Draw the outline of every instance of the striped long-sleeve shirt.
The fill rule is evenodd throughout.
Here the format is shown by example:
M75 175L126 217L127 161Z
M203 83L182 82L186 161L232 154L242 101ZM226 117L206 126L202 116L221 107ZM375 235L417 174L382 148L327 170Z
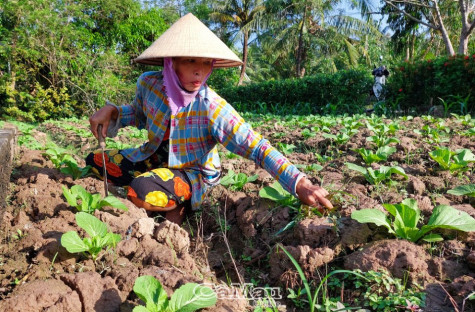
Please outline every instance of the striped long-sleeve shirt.
M197 209L204 199L205 193L208 188L219 183L221 172L221 166L217 148L217 143L221 144L230 151L253 161L268 171L289 192L296 196L295 188L298 181L303 174L259 134L252 130L251 126L236 112L234 108L207 86L203 86L192 103L185 107L180 107L175 116L171 114L163 82L162 72L146 72L139 77L137 84L135 100L129 105L117 106L119 113L118 121L122 127L131 125L148 131L148 141L138 148L127 149L122 152L126 158L133 162L141 161L151 156L157 149L162 142L166 130L170 126L169 143L169 154L168 167L174 169L181 169L185 171L192 184L192 194L191 203L193 209Z

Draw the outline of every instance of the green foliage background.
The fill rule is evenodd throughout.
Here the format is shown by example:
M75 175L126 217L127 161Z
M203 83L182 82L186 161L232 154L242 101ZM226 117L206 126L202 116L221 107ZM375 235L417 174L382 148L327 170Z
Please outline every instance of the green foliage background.
M339 113L353 113L360 112L364 109L373 80L370 72L363 70L343 70L333 74L318 74L299 79L295 79L274 80L237 87L225 88L221 90L220 95L228 101L239 107L243 111L259 109L262 113L276 111L277 106L297 107L296 115L303 105L309 107L304 112L317 114L327 112L326 110L331 106L335 106Z
M439 50L429 51L422 36L418 37L418 45L412 47L412 60L425 59L398 65L398 61L406 57L400 46L404 46L406 41L392 41L382 35L374 21L366 23L346 16L329 14L334 5L328 1L321 5L316 1L310 1L311 7L302 5L297 1L289 1L289 10L282 15L281 1L256 1L266 8L265 15L256 15L249 30L253 36L249 44L248 62L243 87L236 87L240 77L240 68L215 70L207 83L240 110L257 109L262 112L276 112L284 107L297 113L352 113L362 111L368 102L372 81L371 71L378 63L379 55L385 55L384 64L388 66L391 73L386 90L386 104L406 110L415 106L417 112L427 112L427 106L441 104L439 97L446 101L468 98L467 112L474 112L474 57L437 57ZM211 19L217 4L226 2L215 0L184 1L92 0L71 1L53 0L0 0L0 118L36 122L57 118L86 116L103 106L106 100L119 104L129 103L134 95L136 80L143 72L160 68L135 64L131 61L142 52L175 21L187 12L192 12L213 29L218 36L232 48L238 46L243 32L235 24L221 24ZM233 10L227 9L225 13L232 17ZM471 50L475 47L473 40L468 43ZM298 56L297 45L302 48ZM256 25L268 25L264 29ZM242 2L227 2L237 5ZM235 53L241 55L239 47ZM299 34L304 36L298 41Z
M162 33L167 29L177 16L165 16L161 10L155 8L143 9L138 1L130 0L90 0L75 2L55 0L46 0L8 1L2 0L0 15L0 87L1 115L28 121L41 121L46 119L86 115L103 105L106 99L119 103L129 102L134 93L134 81L144 69L131 64L131 60L147 47Z
M393 68L391 78L387 86L387 101L398 104L405 112L427 113L430 107L434 105L443 105L443 101L446 103L448 111L460 114L475 113L475 54L467 56L461 56L441 57L433 59L410 62L403 62Z

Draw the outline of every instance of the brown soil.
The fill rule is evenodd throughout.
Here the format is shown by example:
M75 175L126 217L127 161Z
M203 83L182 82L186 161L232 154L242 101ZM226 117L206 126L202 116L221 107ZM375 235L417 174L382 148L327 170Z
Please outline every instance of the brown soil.
M274 144L278 142L293 143L298 149L288 157L295 163L309 165L317 162L315 155L305 151L312 149L333 159L323 165L323 171L308 173L309 177L329 190L336 209L319 218L311 210L298 212L296 208L279 206L269 200L259 198L258 191L274 182L268 173L247 160L223 158L223 167L227 170L259 175L258 180L236 193L221 186L215 187L210 193L201 213L191 213L182 228L159 218L150 218L144 210L121 198L129 210L125 212L109 207L102 211L96 211L95 216L108 224L110 230L121 235L123 239L113 251L103 251L95 262L84 256L68 253L60 244L61 234L78 229L74 217L75 210L67 204L62 194L62 186L83 185L89 192L104 194L103 182L91 177L75 180L59 172L41 152L23 148L17 158L11 180L11 190L6 211L1 221L0 272L0 311L130 311L140 302L132 290L136 277L144 275L154 275L169 294L187 282L210 283L229 289L224 284L244 282L277 287L302 287L301 281L292 263L277 245L281 244L298 261L309 280L319 281L322 271L331 268L371 270L386 269L394 276L423 286L427 292L426 311L453 311L449 295L461 306L463 300L473 289L475 276L474 233L459 233L452 231L438 231L448 240L433 245L394 239L385 229L371 224L361 224L350 218L353 211L368 208L383 209L382 203L398 203L407 196L416 199L426 222L437 204L444 203L475 216L475 210L468 198L446 194L448 189L475 181L470 171L458 176L442 173L427 155L433 147L411 131L425 122L419 119L420 124L405 122L407 129L397 146L398 152L392 155L389 161L398 163L409 176L408 180L401 180L394 187L376 187L369 184L360 175L347 169L344 163L351 162L363 165L361 157L351 149L370 145L364 138L371 134L362 129L346 144L340 156L336 147L320 135L305 140L299 130L281 138L272 139L274 133L288 130L277 123L269 129L261 126L258 130ZM221 299L210 311L247 311L251 309L247 301ZM452 149L465 148L475 149L475 143L465 137L456 134L446 145ZM96 147L92 138L77 138L72 132L70 141L80 146L81 156ZM290 300L284 300L282 310L299 311ZM50 124L42 130L59 135L61 130ZM294 221L294 228L285 228ZM37 136L44 139L41 131Z

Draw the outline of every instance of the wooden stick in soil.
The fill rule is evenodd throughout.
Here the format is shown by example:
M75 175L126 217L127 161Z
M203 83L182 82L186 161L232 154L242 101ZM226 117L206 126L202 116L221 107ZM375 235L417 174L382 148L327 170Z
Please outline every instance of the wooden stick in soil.
M234 259L232 255L231 249L228 242L227 238L227 234L226 225L223 230L222 228L223 234L223 238L232 262L237 275L240 283L242 285L244 285L244 282L239 272L236 264ZM225 224L227 223L226 216L227 199L226 197L224 208L224 218ZM221 224L221 217L219 211L218 212L219 224Z

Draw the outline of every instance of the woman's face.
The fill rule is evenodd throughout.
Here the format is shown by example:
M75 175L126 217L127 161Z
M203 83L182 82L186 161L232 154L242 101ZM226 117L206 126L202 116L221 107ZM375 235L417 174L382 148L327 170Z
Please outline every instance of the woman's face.
M173 59L173 66L183 88L188 91L193 92L199 90L204 80L211 70L212 66L212 59L208 58L188 57L177 57Z

